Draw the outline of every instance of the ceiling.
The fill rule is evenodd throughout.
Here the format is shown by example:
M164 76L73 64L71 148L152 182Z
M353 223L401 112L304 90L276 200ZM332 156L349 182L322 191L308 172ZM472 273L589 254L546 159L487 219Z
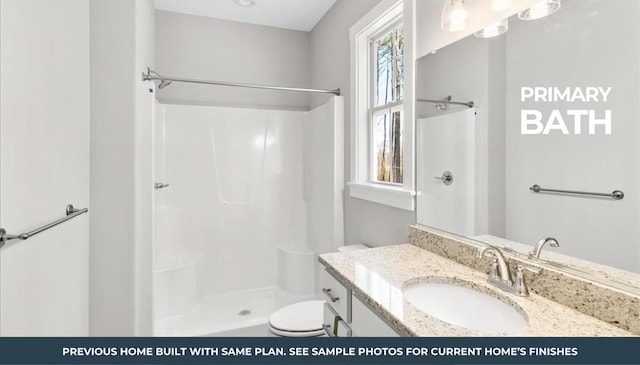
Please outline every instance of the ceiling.
M241 7L233 0L154 0L155 9L161 10L228 20L274 27L305 31L310 31L333 5L336 0L255 0L255 7Z

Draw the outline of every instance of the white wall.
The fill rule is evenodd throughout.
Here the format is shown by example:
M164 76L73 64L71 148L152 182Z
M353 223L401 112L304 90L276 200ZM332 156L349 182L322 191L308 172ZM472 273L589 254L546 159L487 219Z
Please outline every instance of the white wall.
M309 87L309 33L197 16L161 11L156 11L157 72L168 76L254 84L296 87ZM309 102L309 94L294 92L280 92L264 90L175 83L157 93L159 100L164 103L214 105L278 109L308 110Z
M147 96L149 85L139 80L145 65L153 65L153 8L150 0L91 0L91 198L92 204L90 268L90 331L91 335L114 336L142 335L151 333L150 251L151 227L151 195L152 184L150 167L152 163L151 140L152 136L151 103Z
M344 98L339 96L334 96L326 103L310 111L304 134L304 173L305 201L307 205L306 215L307 241L316 253L334 252L338 247L344 245L344 215L343 192L345 183L343 163L344 159Z
M505 50L506 40L503 36L496 39L487 40L489 44L488 57L488 80L489 78L487 107L488 127L486 140L487 144L487 190L487 196L486 200L488 216L487 231L497 236L505 237L506 207L506 198L505 194L506 174L505 166L506 160L505 142L506 126L506 109L504 105L506 82L506 54Z
M311 32L311 87L318 88L340 88L344 97L345 113L345 142L350 140L350 63L350 51L349 28L377 4L379 0L361 0L357 1L339 0L335 4ZM415 222L415 213L349 197L349 193L345 190L345 244L364 243L374 245L381 245L406 242L408 238L408 225ZM313 95L311 102L312 107L322 104L327 97L322 95ZM349 176L350 166L349 160L345 158L345 176ZM349 156L350 147L348 142L345 145L345 156Z
M483 39L469 37L438 50L436 54L426 55L417 61L417 92L418 98L439 100L451 95L455 101L474 101L476 106L475 133L475 187L476 191L474 204L476 211L474 226L477 234L486 233L491 226L497 234L504 231L504 140L499 137L504 135L504 118L500 118L500 110L504 110L504 92L502 82L504 75L503 65L505 38ZM450 106L448 112L439 111L432 103L419 103L417 109L418 118L435 116L466 108L459 106Z
M417 223L462 235L475 236L477 216L487 216L486 211L476 213L477 184L476 179L476 130L478 126L475 109L465 108L460 110L443 113L427 118L417 120L417 180L416 209ZM447 170L453 177L451 184L433 178L442 176Z
M64 216L66 204L72 203L79 208L89 207L89 3L82 0L2 0L0 4L0 210L1 226L14 235L30 230ZM89 216L94 213L90 206L90 212L22 242L10 243L0 250L0 336L84 336L88 335Z
M155 85L150 82L138 82L137 74L146 68L155 66L155 10L151 0L137 0L135 9L136 19L135 25L136 47L134 77L136 94L135 109L135 192L136 196L135 209L136 242L135 261L135 309L136 316L135 333L142 336L151 335L153 328L151 312L153 295L152 290L152 262L154 223L153 187L154 179L154 117L155 89Z
M640 85L637 81L640 63L638 2L631 0L588 1L568 0L562 2L565 8L542 22L514 22L507 36L507 89L506 110L507 122L507 238L530 244L546 236L556 237L562 245L557 250L562 253L640 273L640 231L639 166L638 122L640 116L637 106L640 95ZM521 135L519 122L521 109L537 109L548 117L551 110L594 109L600 119L606 109L612 110L612 135L564 135L553 132L549 135ZM600 86L613 88L607 103L569 103L565 102L537 103L519 101L521 86ZM534 184L552 188L601 192L610 192L617 189L624 191L625 197L620 201L574 196L531 193L527 188ZM569 130L573 132L573 121L568 119ZM589 130L584 124L583 131Z

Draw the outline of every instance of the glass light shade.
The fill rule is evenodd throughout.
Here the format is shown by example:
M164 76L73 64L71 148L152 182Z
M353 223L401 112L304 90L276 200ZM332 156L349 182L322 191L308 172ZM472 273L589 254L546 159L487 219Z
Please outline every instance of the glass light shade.
M518 18L522 20L533 20L542 18L552 14L559 10L561 6L561 0L544 0L540 2L535 4L530 8L522 11L518 13Z
M490 4L492 13L493 12L501 12L505 10L506 10L512 6L512 1L510 0L491 0Z
M508 30L508 19L506 18L498 22L492 24L479 31L474 33L474 36L478 38L490 38L498 36L507 32Z
M468 17L468 13L464 5L464 0L446 0L442 10L441 17L441 26L442 30L447 31L460 31L466 29L466 21Z
M253 7L256 5L255 0L235 0L235 3L239 6L248 8Z

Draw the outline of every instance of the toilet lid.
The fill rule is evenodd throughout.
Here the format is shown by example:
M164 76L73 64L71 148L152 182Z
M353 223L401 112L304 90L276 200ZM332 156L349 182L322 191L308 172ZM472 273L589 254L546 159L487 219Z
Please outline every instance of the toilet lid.
M275 328L281 330L295 332L304 332L321 330L323 322L323 307L324 301L319 300L307 301L295 303L284 307L273 313L270 318L270 325Z

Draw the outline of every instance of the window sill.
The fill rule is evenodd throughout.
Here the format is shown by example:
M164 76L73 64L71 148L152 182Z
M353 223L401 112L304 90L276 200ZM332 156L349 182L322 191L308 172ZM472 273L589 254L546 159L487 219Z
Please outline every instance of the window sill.
M349 194L351 197L369 201L409 211L414 211L415 207L415 192L406 190L401 187L389 186L381 184L349 182Z

